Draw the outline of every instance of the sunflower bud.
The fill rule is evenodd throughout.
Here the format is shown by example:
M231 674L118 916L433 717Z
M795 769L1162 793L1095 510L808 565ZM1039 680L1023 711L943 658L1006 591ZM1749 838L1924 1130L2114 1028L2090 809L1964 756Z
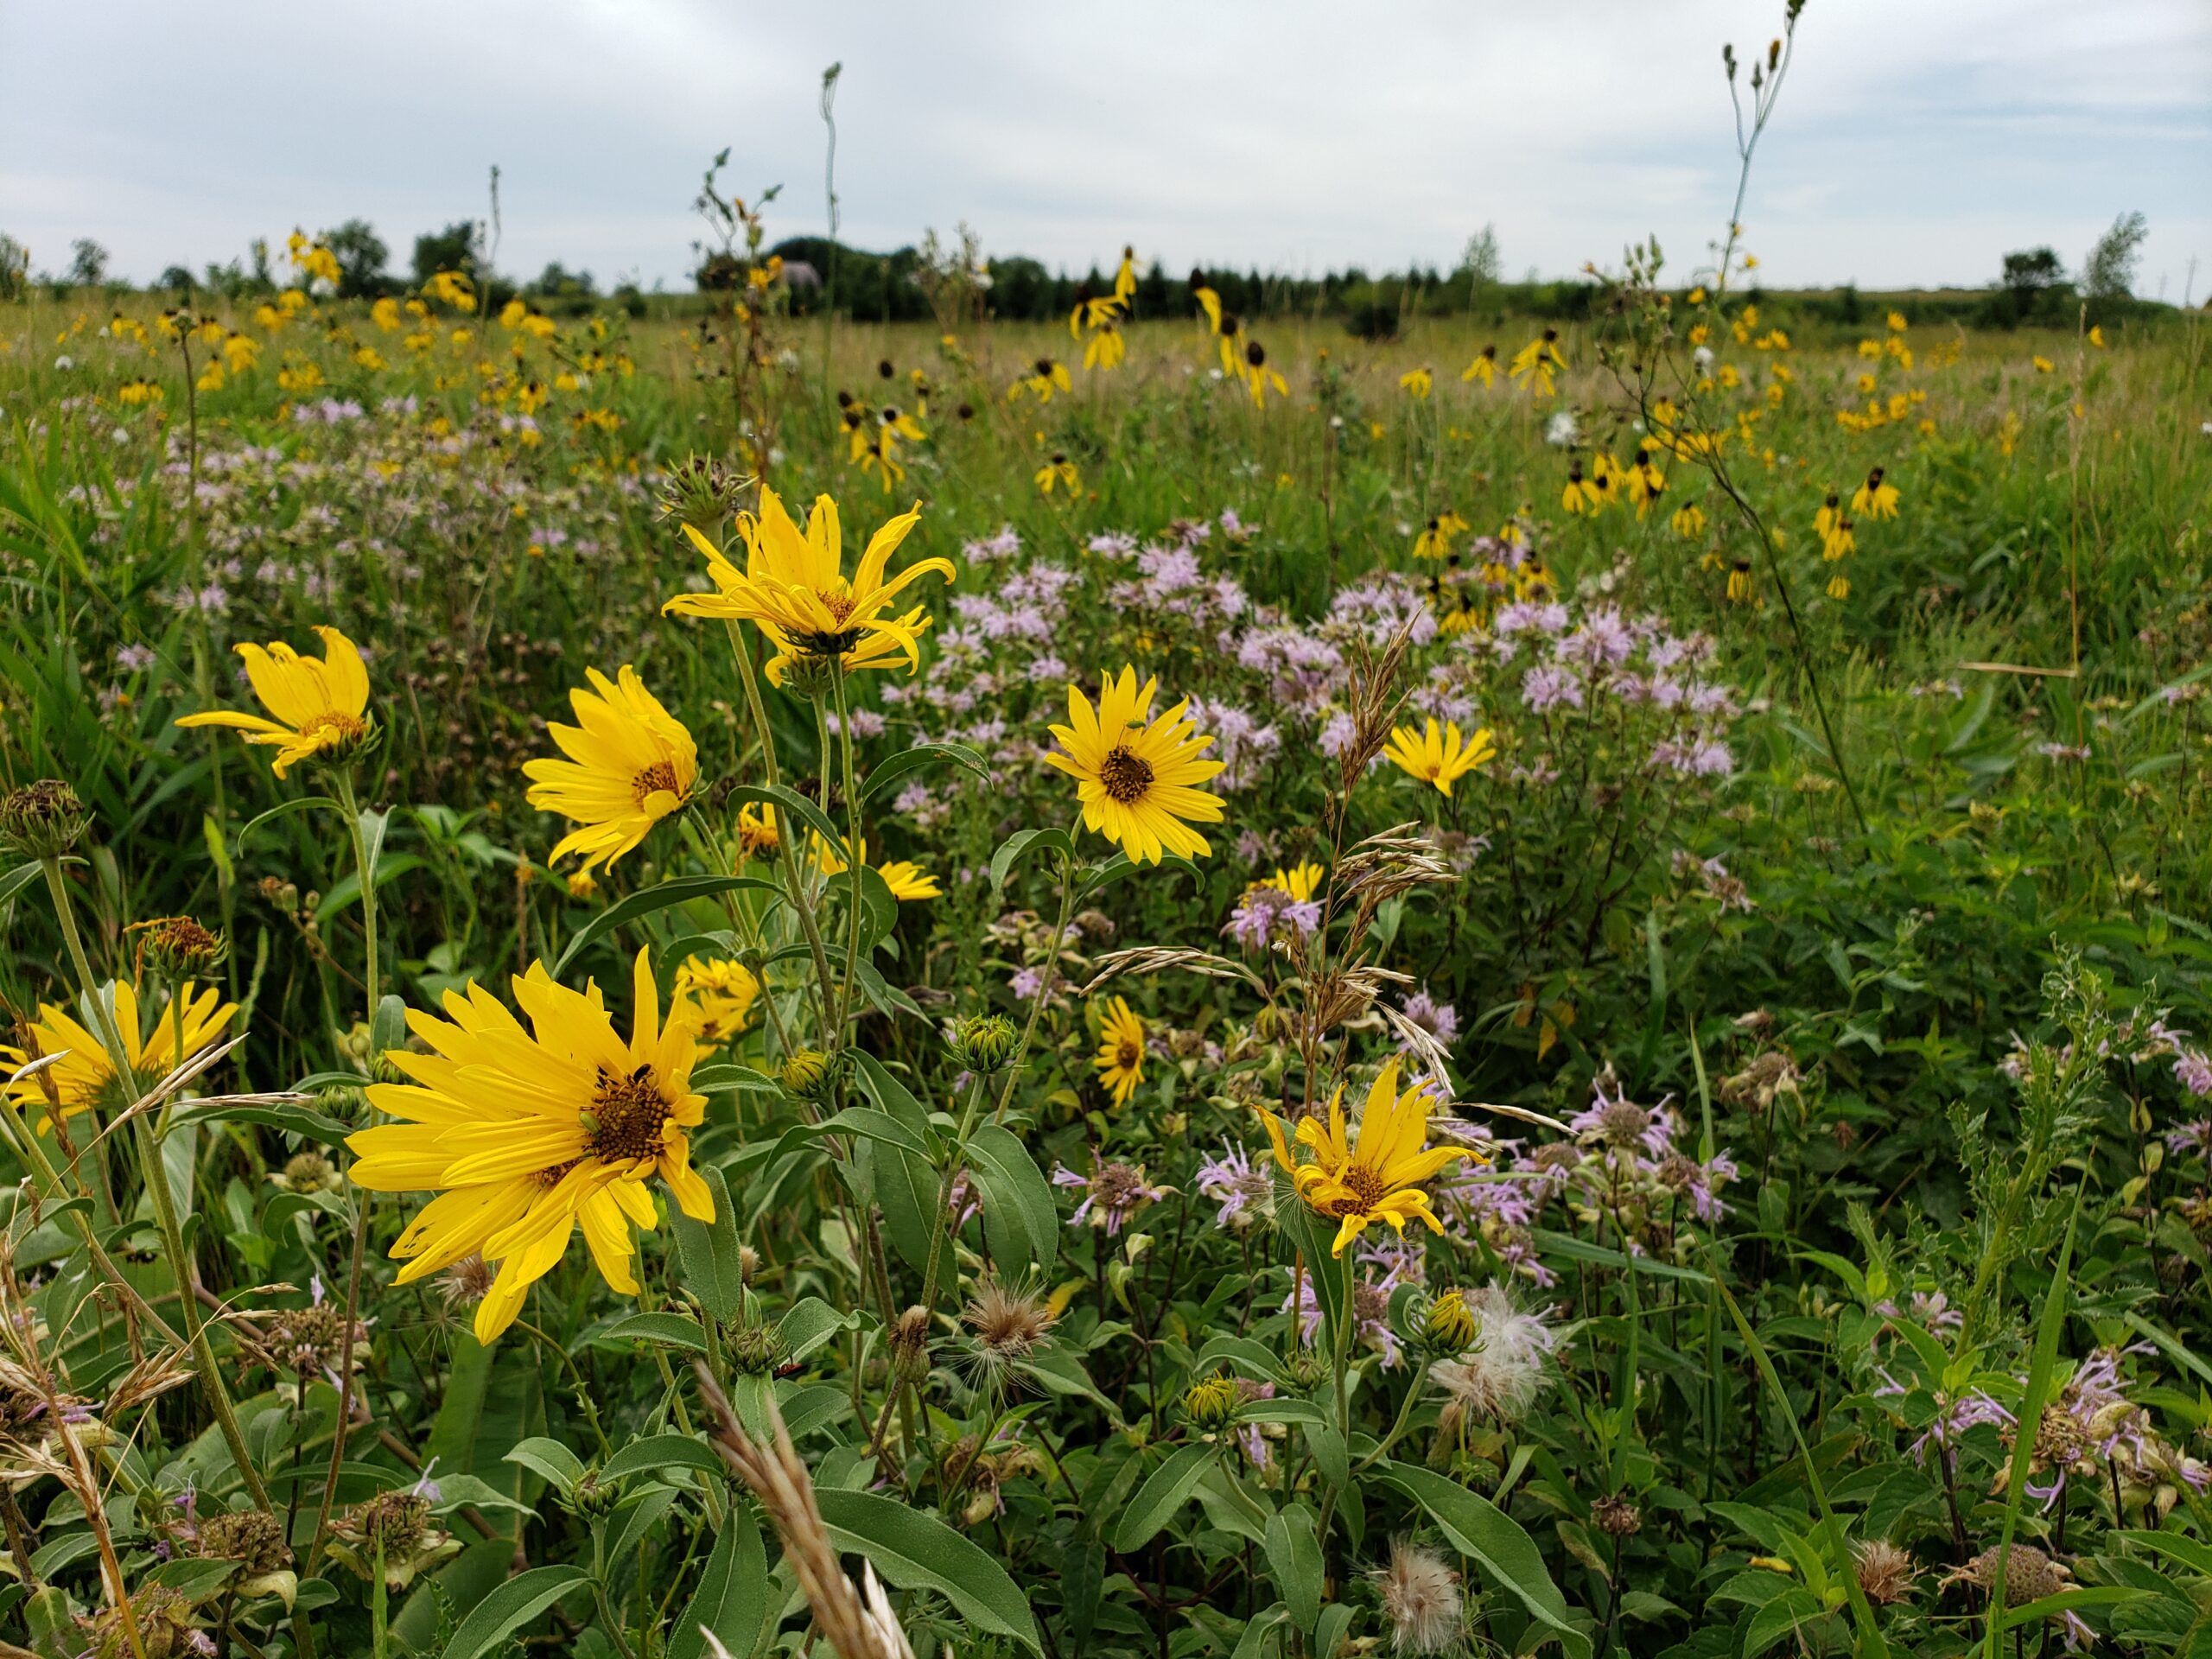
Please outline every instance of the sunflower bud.
M804 1049L789 1054L781 1069L780 1080L785 1091L799 1098L817 1101L829 1096L834 1085L833 1065L830 1057L821 1050Z
M733 1367L742 1373L763 1376L774 1372L786 1359L789 1351L776 1326L747 1325L729 1329L725 1334L726 1353Z
M694 454L664 467L657 505L661 517L717 531L736 512L749 480L715 458Z
M601 1480L596 1470L587 1470L578 1479L573 1490L566 1495L565 1506L579 1516L587 1519L605 1515L613 1508L620 1495L619 1486Z
M1227 1424L1241 1402L1236 1379L1220 1371L1192 1384L1182 1395L1179 1405L1184 1416L1192 1427L1204 1431L1217 1430Z
M71 785L57 779L41 779L0 795L0 842L34 859L58 857L72 850L88 827L91 817Z
M957 1065L982 1077L1002 1071L1011 1058L1018 1034L1011 1020L1001 1014L966 1017L956 1022L947 1046Z
M1421 1313L1412 1340L1432 1358L1445 1358L1461 1354L1473 1345L1478 1334L1478 1319L1459 1290L1454 1288L1430 1300Z

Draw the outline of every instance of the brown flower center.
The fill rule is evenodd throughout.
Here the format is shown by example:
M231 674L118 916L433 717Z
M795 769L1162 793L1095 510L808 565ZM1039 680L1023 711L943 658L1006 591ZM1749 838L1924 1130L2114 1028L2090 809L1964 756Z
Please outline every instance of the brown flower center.
M1115 1054L1116 1067L1126 1071L1135 1069L1142 1058L1142 1051L1140 1045L1124 1038L1117 1045Z
M601 1070L593 1109L585 1115L587 1151L600 1162L620 1165L658 1159L664 1147L664 1129L673 1110L648 1065L642 1065L631 1073L620 1074Z
M641 807L651 795L658 791L665 791L681 797L683 791L672 763L664 760L656 762L637 773L632 781L633 800Z
M1379 1171L1369 1166L1355 1163L1347 1166L1338 1179L1349 1191L1344 1196L1331 1200L1326 1212L1338 1219L1349 1215L1370 1214L1389 1189Z
M1123 745L1113 748L1099 764L1098 780L1109 797L1119 804L1128 804L1142 798L1154 783L1155 774L1152 765Z

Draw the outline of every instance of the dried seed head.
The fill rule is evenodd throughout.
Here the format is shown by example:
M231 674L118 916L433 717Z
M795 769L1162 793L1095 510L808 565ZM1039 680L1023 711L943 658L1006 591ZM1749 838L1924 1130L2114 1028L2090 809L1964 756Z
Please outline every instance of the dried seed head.
M292 1565L292 1554L284 1542L283 1522L273 1514L254 1510L214 1515L200 1522L195 1543L195 1554L203 1558L239 1561L251 1577L279 1571Z
M1618 1493L1599 1500L1592 1508L1592 1521L1599 1531L1608 1536L1620 1538L1635 1535L1641 1529L1641 1510L1625 1493Z
M1392 1541L1389 1565L1372 1574L1391 1626L1393 1651L1401 1654L1433 1655L1447 1649L1459 1639L1463 1627L1464 1598L1459 1573L1436 1550L1401 1539Z
M327 1157L318 1152L304 1151L289 1160L281 1173L273 1179L283 1190L300 1194L334 1190L340 1185L340 1178Z
M2061 1592L2071 1581L2071 1569L2037 1547L2016 1541L2012 1544L2005 1563L2005 1600L2009 1606L2018 1606ZM1996 1580L1999 1548L1993 1547L1974 1556L1963 1567L1945 1576L1942 1585L1965 1583L1986 1592Z
M475 1306L490 1293L497 1276L497 1269L479 1254L472 1254L446 1268L435 1281L442 1303L448 1311Z
M1917 1576L1910 1555L1888 1541L1877 1539L1860 1543L1856 1549L1856 1573L1862 1591L1870 1601L1877 1605L1891 1605L1909 1599Z

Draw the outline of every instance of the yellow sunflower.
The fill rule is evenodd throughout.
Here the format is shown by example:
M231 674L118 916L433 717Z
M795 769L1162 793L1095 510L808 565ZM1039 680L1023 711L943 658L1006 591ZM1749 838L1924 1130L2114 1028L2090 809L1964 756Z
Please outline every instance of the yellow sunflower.
M1066 753L1047 753L1048 763L1077 779L1086 826L1117 842L1133 862L1157 864L1166 851L1188 856L1209 854L1211 845L1187 825L1222 821L1223 798L1195 786L1222 771L1224 762L1198 757L1215 740L1194 735L1195 725L1185 718L1187 698L1156 720L1148 719L1158 682L1138 683L1134 667L1125 667L1119 677L1107 677L1096 709L1077 687L1069 686L1070 724L1049 728Z
M1325 868L1319 862L1308 861L1287 869L1278 868L1273 875L1263 880L1257 885L1284 892L1295 902L1310 901L1320 887Z
M894 861L874 866L895 899L903 902L942 897L937 877L925 872L918 864L907 861ZM812 855L817 867L826 877L841 874L847 868L846 853L849 844L842 843L834 848L817 832L813 837ZM864 837L860 845L860 856L864 863L867 857L867 844Z
M632 668L625 664L614 683L595 669L587 671L592 690L572 689L571 702L580 725L551 725L550 734L569 760L543 758L525 762L523 771L533 781L525 798L534 807L564 816L578 826L553 848L549 863L574 852L584 855L584 870L614 862L641 842L654 824L687 804L698 776L696 744L687 729L646 690Z
M181 716L175 723L182 728L226 727L242 730L249 744L277 747L272 771L281 779L297 763L325 754L342 758L359 750L373 734L373 724L365 715L370 688L365 664L355 645L335 627L318 626L314 630L324 644L324 658L302 658L285 641L273 642L266 647L243 642L233 648L244 660L252 690L272 718L224 709Z
M1116 1109L1124 1106L1142 1079L1146 1042L1145 1024L1122 997L1109 999L1101 1019L1101 1046L1094 1063L1102 1085L1109 1090Z
M913 582L933 573L952 581L956 569L944 557L925 558L887 577L887 563L919 518L919 504L877 529L849 580L842 572L842 529L836 504L827 494L817 497L804 531L798 529L773 491L762 490L760 515L739 514L736 525L747 550L747 568L741 572L702 533L687 524L684 532L707 557L715 592L674 596L664 605L664 613L747 620L754 622L777 649L767 672L779 683L784 669L797 657L838 657L847 671L882 667L901 657L911 671L918 667L918 639L931 620L918 607L894 614L893 602Z
M658 1219L647 1179L657 1173L686 1215L710 1223L715 1212L711 1191L690 1166L687 1131L702 1121L706 1098L689 1087L698 1050L693 1024L678 1015L663 1024L648 950L634 962L632 1031L626 1041L617 1033L595 983L579 994L556 984L541 962L511 983L531 1030L480 985L445 996L446 1020L410 1010L409 1026L431 1053L392 1050L385 1057L412 1082L370 1087L371 1104L400 1121L351 1135L353 1183L373 1191L438 1192L404 1230L391 1251L408 1282L475 1255L499 1268L474 1321L478 1339L490 1343L516 1318L531 1285L558 1264L580 1225L600 1273L616 1291L638 1294L630 1223L650 1231Z
M238 1011L236 1005L221 1001L219 992L185 983L175 994L181 1016L183 1054L177 1053L177 1023L166 1006L152 1013L150 1031L143 1030L139 992L131 982L118 980L112 985L116 1020L131 1077L118 1082L112 1062L99 1037L70 1012L52 1003L41 1003L38 1020L30 1028L30 1049L0 1044L0 1060L16 1068L40 1056L64 1055L36 1074L7 1085L8 1095L20 1107L49 1109L57 1102L63 1118L78 1116L98 1104L104 1116L125 1109L179 1064L218 1037ZM41 1118L37 1127L43 1129L50 1118Z
M712 1046L741 1033L749 1023L761 988L760 980L741 963L728 959L703 957L695 955L687 958L678 969L671 988L671 1003L691 1022L702 1043Z
M1387 1222L1400 1235L1409 1220L1419 1219L1439 1235L1443 1230L1421 1185L1471 1154L1459 1147L1426 1148L1430 1096L1422 1084L1398 1092L1399 1063L1395 1056L1386 1063L1369 1092L1355 1141L1347 1131L1341 1086L1332 1096L1326 1128L1317 1118L1306 1117L1297 1125L1294 1141L1311 1154L1309 1161L1294 1160L1281 1122L1270 1111L1260 1107L1278 1164L1290 1175L1299 1195L1315 1213L1340 1222L1331 1253L1338 1256L1375 1221Z
M1383 750L1389 760L1417 780L1431 784L1449 798L1453 782L1493 758L1497 752L1489 728L1478 728L1471 738L1464 739L1455 721L1440 726L1432 716L1421 732L1407 728L1395 728Z

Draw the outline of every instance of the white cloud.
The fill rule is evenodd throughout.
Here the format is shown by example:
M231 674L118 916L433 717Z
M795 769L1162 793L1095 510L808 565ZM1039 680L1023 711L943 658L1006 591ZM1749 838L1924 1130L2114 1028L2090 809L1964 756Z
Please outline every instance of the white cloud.
M729 182L745 193L782 181L771 233L816 232L823 225L818 73L840 59L838 181L848 240L886 248L966 218L993 247L1074 266L1110 262L1126 238L1177 270L1197 259L1289 270L1451 262L1469 232L1495 221L1510 270L1563 274L1655 231L1678 264L1694 262L1726 219L1735 168L1719 45L1757 54L1780 16L1770 0L1694 0L1663 9L1566 0L1539 7L1458 0L1217 3L1135 0L1109 10L976 0L950 7L725 5L701 0L391 0L376 8L310 8L238 0L214 16L142 0L0 10L0 224L56 266L75 235L100 239L130 276L237 256L252 237L366 216L404 259L414 233L484 210L486 168L502 167L505 268L531 272L549 259L681 284L698 227L687 209L706 157L730 145ZM1815 0L1745 213L1771 282L1982 282L2005 248L2049 240L2071 262L2120 210L2149 214L2148 283L2212 246L2212 16L2200 0L2138 0L2088 9L2069 0Z

